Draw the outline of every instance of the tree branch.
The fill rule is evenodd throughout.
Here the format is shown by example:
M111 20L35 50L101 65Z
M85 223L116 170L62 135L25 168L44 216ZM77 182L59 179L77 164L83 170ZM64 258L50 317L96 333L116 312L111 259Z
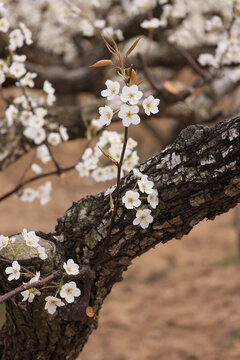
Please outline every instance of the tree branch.
M132 224L135 217L135 210L128 210L120 203L112 230L111 240L103 253L101 249L111 221L111 212L108 195L100 193L95 196L89 196L73 204L59 220L54 234L42 235L50 241L54 241L56 249L52 262L57 264L65 259L70 258L83 265L88 264L95 274L89 298L89 303L96 315L92 318L76 318L70 316L68 322L60 316L50 317L42 310L43 300L38 299L32 304L31 308L17 297L14 302L9 301L7 305L6 344L4 351L6 359L14 347L16 360L30 357L30 349L25 346L25 335L20 330L23 323L28 330L27 336L38 343L38 360L66 358L70 360L76 359L87 340L88 336L97 325L98 314L105 298L114 284L122 279L123 271L127 270L133 258L142 254L160 243L165 243L174 238L180 239L183 235L188 233L197 223L206 218L213 219L216 215L226 212L240 201L240 116L231 120L222 122L211 128L200 126L191 126L181 132L174 143L158 155L148 160L140 166L140 170L153 181L159 193L159 205L152 212L154 220L146 230ZM120 197L135 186L136 179L131 171L128 176L122 179L120 185ZM4 276L0 281L0 289L6 287L6 281ZM40 328L44 335L39 345ZM116 189L112 194L114 201L117 195ZM20 315L24 313L24 321L19 320ZM83 288L81 280L78 287Z

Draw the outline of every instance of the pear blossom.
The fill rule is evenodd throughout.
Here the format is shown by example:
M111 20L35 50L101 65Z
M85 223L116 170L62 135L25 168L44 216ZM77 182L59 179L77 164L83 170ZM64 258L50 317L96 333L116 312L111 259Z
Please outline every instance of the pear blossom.
M21 293L22 297L23 296L22 302L23 300L23 302L28 300L29 303L32 303L34 299L34 298L37 294L38 296L41 295L40 291L35 288L31 288L31 289L26 290L22 292Z
M165 26L165 22L160 20L161 19L155 18L150 19L152 20L145 20L139 25L143 28L148 29L155 29L161 26Z
M19 81L20 85L25 86L23 87L27 86L31 88L35 87L34 86L34 82L33 79L37 77L37 74L35 73L27 72L24 77L22 77Z
M53 146L56 146L60 144L61 143L61 139L60 134L56 132L53 132L49 134L47 139L49 144Z
M61 136L63 140L63 141L67 141L69 138L67 131L67 128L62 125L60 125L59 130Z
M149 115L151 113L155 114L159 112L158 107L160 100L155 98L151 95L143 101L143 104L142 104L146 114Z
M9 28L10 25L7 19L5 18L1 18L0 21L0 31L3 32L7 32Z
M9 69L9 73L17 78L19 78L23 76L26 72L26 69L23 63L17 62L13 62Z
M59 298L52 296L48 296L45 298L46 302L44 309L48 311L51 315L55 313L57 308L57 307L61 307L65 305Z
M31 169L35 174L39 174L42 173L42 169L38 164L34 163L31 165Z
M105 83L107 87L107 89L101 91L101 95L104 97L107 97L107 100L111 100L117 95L118 95L120 89L120 85L119 82L116 81L114 82L110 80L107 80Z
M108 179L107 177L107 173L105 169L106 168L98 168L94 170L93 171L91 175L96 182L106 181Z
M158 192L155 188L152 193L148 195L147 200L150 204L152 208L156 208L159 202L158 196Z
M147 175L144 175L140 178L142 179L138 179L138 183L139 189L142 193L150 194L153 193L153 188L154 184L153 182L148 180Z
M130 106L126 104L122 105L121 104L120 110L118 114L119 118L123 119L122 120L123 126L127 127L131 125L129 124L133 124L136 125L140 123L140 118L137 114L139 110L138 106Z
M63 265L63 266L67 274L71 275L75 275L79 274L79 265L75 263L74 263L73 259L68 259L66 264L65 261Z
M41 205L45 205L49 202L51 198L50 199L50 195L52 188L52 186L51 181L47 181L45 184L38 187L38 196Z
M130 86L124 86L122 90L122 93L120 97L123 102L128 102L132 105L134 105L138 104L139 100L141 99L143 95L142 91L139 91L137 85L134 85Z
M62 286L62 288L60 292L60 296L65 299L68 303L73 303L74 301L74 297L77 297L81 295L81 292L79 288L77 288L76 283L72 281Z
M8 124L8 126L12 126L13 122L15 119L18 113L18 109L13 105L11 104L7 109L5 112L6 117Z
M79 162L75 167L75 168L78 172L80 177L85 177L89 176L89 170L86 164L82 162Z
M12 266L5 269L5 273L8 274L9 274L8 279L10 281L15 280L13 279L18 280L20 277L20 271L21 267L17 261L13 261Z
M54 94L55 92L55 90L52 85L48 80L45 80L43 86L43 91L47 93L48 94Z
M134 167L133 172L136 177L141 179L144 175L144 174L139 171L139 170L135 168Z
M0 235L0 250L1 250L7 246L9 242L9 237L5 237L4 235Z
M26 243L26 245L32 247L36 248L40 245L38 243L39 241L39 237L36 235L34 231L27 232L27 229L23 229L22 234L23 237Z
M20 22L19 25L22 32L24 36L25 43L28 45L31 45L33 42L32 38L32 34L31 32L24 23Z
M22 193L20 197L21 201L24 202L32 202L38 197L38 193L37 191L33 189L28 187L29 188L25 188Z
M136 214L136 217L133 222L133 225L138 225L140 226L144 229L148 227L150 222L151 224L153 221L153 217L151 215L151 210L147 209L143 209L145 210L138 210Z
M129 190L129 191L126 192L122 199L122 201L127 209L132 209L141 205L141 202L139 198L139 194L138 192Z
M102 19L96 19L94 22L94 26L97 28L101 29L104 28L105 24L106 26L106 21Z
M42 260L44 260L48 258L48 254L47 256L45 248L39 245L38 245L36 249L36 255Z
M17 48L19 48L23 46L24 41L24 37L20 29L16 29L12 31L11 31L9 35L9 49L14 51Z
M39 145L41 143L45 140L46 136L46 133L44 129L40 127L41 128L37 128L31 127L30 126L26 128L25 129L23 133L25 136L33 140L35 144Z
M101 126L108 125L110 124L113 116L113 110L108 106L103 106L105 107L100 107L99 110L100 116L99 121Z
M42 128L42 127L45 123L45 120L42 118L35 115L32 115L29 120L29 126L37 129Z
M46 145L44 144L42 145L37 147L36 156L37 158L41 160L44 164L50 161L51 159L51 157L48 149Z

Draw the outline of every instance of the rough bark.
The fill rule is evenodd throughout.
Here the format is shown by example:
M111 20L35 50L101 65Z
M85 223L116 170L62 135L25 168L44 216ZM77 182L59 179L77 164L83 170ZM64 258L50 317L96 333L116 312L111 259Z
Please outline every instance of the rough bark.
M174 143L159 154L141 165L139 169L153 180L159 192L159 204L153 212L154 222L145 230L131 224L135 216L135 210L128 210L121 204L113 228L111 240L103 254L102 247L110 221L111 213L109 206L109 196L103 193L84 198L74 203L58 221L54 234L38 233L48 244L53 242L56 248L48 263L49 269L58 268L65 259L72 258L82 265L89 265L96 275L91 288L90 303L96 313L92 320L84 315L84 309L87 304L80 297L78 301L59 314L48 316L43 309L43 300L38 298L33 306L21 302L21 295L7 302L7 319L4 329L4 347L1 360L39 359L37 360L76 359L93 329L97 327L98 315L104 300L115 283L122 280L122 275L134 258L142 254L159 243L165 243L174 238L179 239L203 219L213 219L216 215L226 212L240 201L240 154L239 150L240 116L231 120L220 123L212 128L200 126L191 126L182 131ZM136 179L131 171L121 182L121 196L135 185ZM6 291L9 285L4 275L0 281L0 292ZM34 258L23 262L32 264L31 270L40 266ZM84 280L79 280L79 287L85 289Z

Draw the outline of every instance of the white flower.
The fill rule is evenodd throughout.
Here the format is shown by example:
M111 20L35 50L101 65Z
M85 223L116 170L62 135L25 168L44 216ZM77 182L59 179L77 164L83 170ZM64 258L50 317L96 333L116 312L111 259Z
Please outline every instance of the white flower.
M165 22L160 20L157 18L153 18L150 20L145 20L139 25L143 28L148 29L155 29L161 26L165 26Z
M155 188L152 193L148 195L147 200L150 204L152 208L156 208L159 202L158 196L158 192Z
M36 255L42 260L44 260L48 258L48 254L47 256L45 248L39 245L38 245L36 249Z
M24 36L25 42L27 45L31 45L33 42L31 36L32 38L32 34L31 32L26 26L24 23L20 22L19 24L20 28L21 29Z
M99 121L101 126L108 125L110 124L113 116L113 110L108 106L103 106L105 107L100 107L99 110L100 116Z
M33 79L37 77L37 75L38 74L34 73L27 72L24 77L20 79L19 83L23 86L26 87L24 86L32 87L30 88L34 87L34 83Z
M14 280L12 279L18 280L20 276L20 268L21 268L18 262L17 261L13 261L12 265L11 267L7 267L5 270L6 275L7 274L11 274L8 276L8 280L10 281Z
M96 19L94 22L94 26L97 28L101 29L105 26L106 22L105 20L101 19Z
M67 141L69 138L67 131L67 128L62 125L60 125L59 130L61 136L63 140L63 141Z
M49 134L47 139L49 144L53 145L51 146L56 146L60 144L61 143L61 139L60 134L56 132L53 132Z
M32 277L28 283L31 283L39 281L40 275L40 271L39 271L35 273L37 274L36 275Z
M120 85L119 82L116 81L114 82L110 80L107 80L105 83L107 87L107 89L101 91L101 95L104 97L107 97L107 100L111 100L117 95L118 95L120 89Z
M42 118L35 115L32 115L29 120L29 126L37 129L41 128L45 123L45 120Z
M42 169L38 164L34 163L31 165L31 169L35 174L39 174L42 173Z
M60 292L60 296L65 299L68 303L73 303L74 301L74 297L77 297L81 295L81 292L79 288L77 288L76 283L72 281L73 282L66 283L66 284L62 286L62 288Z
M126 192L122 199L122 201L127 209L132 209L141 205L141 202L139 198L139 193L134 191L130 191L132 190Z
M80 177L85 177L89 176L89 172L88 168L86 164L82 162L79 162L75 167L75 168L78 172Z
M18 113L18 109L13 105L10 105L7 109L5 113L6 119L7 117L8 126L12 126L13 122L16 117Z
M133 168L133 172L136 177L141 179L144 174L139 171L139 170L135 168L134 170Z
M24 130L23 134L27 137L33 140L35 144L39 145L42 141L44 141L46 137L46 133L44 129L42 128L38 128L28 127Z
M24 64L19 62L13 62L9 69L9 73L15 77L18 78L22 77L26 72L26 70Z
M15 54L14 56L13 54L13 61L17 62L21 62L19 63L24 62L25 62L27 58L26 55L19 55Z
M91 37L94 35L94 28L90 22L88 20L84 19L83 19L80 24L80 29L82 32L84 36Z
M118 114L119 118L121 118L124 126L127 127L131 124L132 124L136 125L140 123L140 118L137 114L139 110L138 106L130 106L126 104L122 105L121 104L120 110Z
M45 298L46 302L45 306L45 310L49 311L48 312L48 313L53 314L56 312L57 307L61 307L65 305L59 298L53 296L49 296Z
M0 31L3 32L7 32L9 28L10 25L7 19L5 18L1 18L0 21Z
M107 177L107 173L105 169L106 168L98 168L94 170L93 171L91 175L96 182L106 181L108 176Z
M50 161L51 159L51 155L50 157L49 151L46 145L44 144L40 146L37 149L36 153L36 157L40 159L44 164Z
M223 28L223 24L222 19L218 16L213 16L211 19L206 21L206 26L205 24L206 31L213 31L215 32L221 30Z
M133 222L133 225L138 225L142 227L144 229L148 227L150 225L148 224L153 222L153 217L149 214L151 214L151 210L147 209L143 209L145 210L138 210L136 214L136 217Z
M31 289L23 291L22 293L21 291L21 295L23 296L22 302L23 300L23 302L28 300L29 303L32 303L34 299L35 296L37 295L41 295L40 291L35 288L31 288Z
M38 187L38 196L41 205L45 205L46 204L51 200L50 195L52 188L52 186L51 181L47 181L45 184Z
M26 245L32 247L36 248L40 245L38 243L39 241L39 237L37 236L36 235L34 231L27 232L27 231L28 230L24 229L23 228L22 235L26 243Z
M138 184L140 191L144 193L149 194L153 193L153 188L154 184L153 182L148 180L147 175L143 175L140 180L139 178L138 180Z
M0 250L1 250L8 245L9 239L9 237L5 237L4 235L0 235Z
M52 85L48 80L45 80L43 86L43 91L47 93L47 94L51 94L51 95L55 93L55 90Z
M75 275L79 274L79 265L75 263L74 263L73 259L68 259L66 264L65 261L63 265L63 266L67 274L71 275Z
M120 97L123 102L128 102L132 105L136 105L139 101L143 95L143 93L142 92L138 90L138 86L137 85L133 85L129 87L128 86L124 86L122 90L122 93Z
M143 104L142 104L146 114L149 115L151 114L149 113L157 114L155 113L159 112L158 107L160 100L158 99L156 99L151 95L143 101Z
M122 167L123 169L124 170L129 172L130 171L137 165L139 160L139 156L138 156L136 151L135 151L130 155L132 156L128 157L126 160L125 159Z
M24 41L24 37L20 29L16 29L12 31L11 31L9 35L9 49L14 51L17 48L19 48L23 46Z
M37 191L33 189L28 187L29 188L25 188L22 193L20 199L22 200L20 201L27 202L32 202L37 198L38 194L38 192Z
M114 31L112 27L107 27L102 30L102 34L105 38L106 37L110 38L114 36Z

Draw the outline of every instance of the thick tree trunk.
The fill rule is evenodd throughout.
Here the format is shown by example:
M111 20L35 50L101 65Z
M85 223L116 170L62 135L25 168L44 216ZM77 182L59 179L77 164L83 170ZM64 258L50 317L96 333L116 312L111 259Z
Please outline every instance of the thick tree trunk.
M47 241L55 243L56 248L49 260L48 271L53 268L57 269L65 259L72 258L80 264L90 266L95 275L91 290L89 302L86 302L85 292L87 279L79 280L79 287L83 290L83 294L75 304L57 314L50 316L43 309L43 300L39 297L33 305L22 303L20 295L6 302L7 319L4 329L4 347L1 360L38 359L36 360L76 359L92 331L97 325L99 311L105 298L115 283L122 280L122 275L133 259L159 243L165 243L174 238L179 239L203 219L213 219L216 215L226 212L240 201L240 154L239 149L240 117L218 124L212 128L197 126L191 126L181 132L175 142L161 153L141 165L140 170L151 178L159 192L159 206L153 211L154 221L146 230L131 224L135 216L135 210L127 210L124 206L120 206L113 228L111 240L104 251L102 251L107 229L110 223L111 213L109 205L109 196L102 193L84 198L74 203L58 221L55 234L38 234ZM136 179L131 171L121 182L121 197L128 190L133 189ZM88 304L93 307L95 314L94 318L88 318L83 311ZM9 284L4 275L0 281L0 292L6 291ZM26 260L36 269L41 265L32 262L36 259Z

